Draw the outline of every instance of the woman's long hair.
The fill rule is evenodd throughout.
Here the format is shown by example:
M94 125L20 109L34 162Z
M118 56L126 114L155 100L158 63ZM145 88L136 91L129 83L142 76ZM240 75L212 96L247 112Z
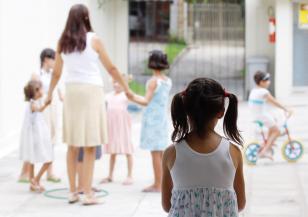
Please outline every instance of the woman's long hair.
M59 48L61 53L71 53L76 51L81 52L86 48L86 36L87 32L89 32L93 31L92 28L89 16L89 12L87 7L85 5L81 4L77 4L73 6L72 6L69 12L68 18L63 32L59 41Z

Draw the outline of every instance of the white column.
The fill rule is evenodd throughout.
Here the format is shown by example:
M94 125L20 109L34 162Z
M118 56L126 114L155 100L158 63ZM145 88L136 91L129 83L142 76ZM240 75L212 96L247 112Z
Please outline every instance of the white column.
M291 94L293 81L293 5L291 1L287 0L277 0L276 3L276 51L275 49L276 57L275 84L275 88L276 96L281 98L282 97L286 97Z
M91 15L93 27L95 31L102 39L107 50L107 51L115 65L119 68L121 72L126 73L128 66L128 36L129 32L128 19L128 1L119 0L107 1L99 8L96 0L89 0L89 4Z
M115 30L113 39L112 43L114 43L115 47L115 62L119 69L122 73L127 73L128 67L128 52L129 34L129 30L128 17L129 19L128 10L128 2L130 1L116 0L115 3L116 7L115 8L115 15L116 19L114 20L114 24Z
M3 71L2 64L3 66L3 57L4 59L3 53L3 49L0 49L0 148L1 146L1 140L3 132L3 108L2 110L3 104L3 81L2 77ZM2 34L3 29L1 28L3 25L3 4L1 0L0 2L0 48L1 48L3 43Z

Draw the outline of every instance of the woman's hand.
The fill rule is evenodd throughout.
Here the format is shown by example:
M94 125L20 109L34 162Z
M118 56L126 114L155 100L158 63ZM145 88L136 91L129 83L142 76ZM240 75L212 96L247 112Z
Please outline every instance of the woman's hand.
M125 91L125 93L127 97L129 100L133 100L134 96L134 92L130 89L127 89L129 90Z

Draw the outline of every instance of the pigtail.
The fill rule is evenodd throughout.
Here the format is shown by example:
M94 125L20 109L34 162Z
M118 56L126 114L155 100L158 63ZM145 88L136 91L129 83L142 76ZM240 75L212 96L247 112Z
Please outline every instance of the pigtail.
M237 97L233 94L228 93L227 97L229 98L229 103L228 108L225 115L223 124L224 132L229 138L240 145L244 144L243 143L243 141L238 129L237 125L238 113L238 102Z
M186 113L184 104L183 93L177 93L173 98L171 105L171 114L174 130L172 134L172 141L174 142L178 142L185 138L189 131L189 126Z

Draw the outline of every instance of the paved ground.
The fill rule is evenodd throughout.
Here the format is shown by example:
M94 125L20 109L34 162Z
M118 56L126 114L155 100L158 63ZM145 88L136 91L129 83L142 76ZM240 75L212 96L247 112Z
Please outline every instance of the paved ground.
M20 164L16 151L0 159L0 217L54 217L58 216L65 217L83 217L94 216L117 217L152 217L167 216L162 210L160 204L160 194L145 194L140 191L142 188L151 183L152 171L149 154L138 149L137 148L135 156L135 168L134 172L135 180L135 184L129 187L122 186L121 181L125 178L126 170L125 158L120 157L116 168L115 183L100 186L110 193L105 199L106 203L100 206L88 207L84 207L79 204L73 205L69 205L63 200L51 199L38 194L29 193L27 185L16 182L20 168ZM307 153L298 164L288 164L281 159L279 150L276 150L275 162L270 162L265 160L261 162L255 167L245 167L245 173L247 188L247 196L248 203L245 211L242 215L246 217L307 217L308 213L307 209L308 205L308 157ZM307 114L308 106L305 95L301 95L285 101L289 104L292 105L295 111L294 117L290 121L290 127L295 137L302 139L308 145L308 118ZM63 177L63 182L59 184L46 184L47 190L66 187L67 183L65 172L65 145L58 145L56 149L56 155L57 159L55 165L57 173ZM244 132L245 137L248 141L250 137L248 132L251 127L249 119L249 112L246 104L242 104L240 115L240 127ZM95 183L105 176L107 171L107 158L105 155L102 160L97 162L95 176ZM140 126L137 121L134 125L134 136L137 143ZM64 191L61 195L65 195Z

